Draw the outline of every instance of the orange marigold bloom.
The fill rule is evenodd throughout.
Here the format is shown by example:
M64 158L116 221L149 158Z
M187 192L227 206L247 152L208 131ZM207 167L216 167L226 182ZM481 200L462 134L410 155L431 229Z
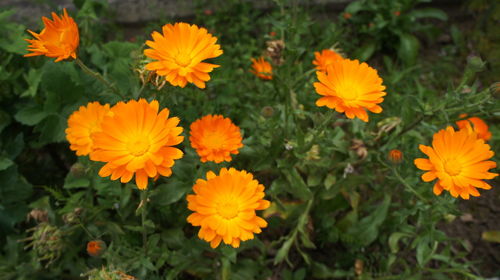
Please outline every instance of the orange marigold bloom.
M469 199L469 195L476 196L480 195L476 188L491 189L490 185L482 180L495 178L499 174L487 172L492 168L496 168L496 163L492 161L486 161L495 155L488 145L483 140L478 138L476 133L465 129L456 131L450 126L440 131L433 135L432 147L421 145L419 147L421 151L427 155L430 159L420 158L414 160L415 165L422 170L429 171L422 175L422 180L427 182L438 179L434 186L433 190L436 195L440 195L443 190L448 190L454 198L459 195L464 199Z
M177 117L169 118L169 110L165 108L159 112L159 103L155 100L149 103L144 98L138 101L132 100L126 103L120 102L111 109L112 113L105 116L101 124L102 130L92 134L94 149L90 154L90 160L106 162L99 172L100 177L111 176L111 180L121 179L122 184L129 182L135 173L135 181L139 189L147 189L148 177L154 178L159 174L167 177L171 175L171 168L174 164L174 160L179 159L183 156L183 151L173 147L183 141L184 137L180 135L184 128L177 126L180 121Z
M212 248L216 248L222 240L227 244L236 248L240 246L240 241L245 241L254 238L254 233L260 233L262 228L267 227L267 222L256 215L256 210L264 210L270 206L270 202L263 199L265 195L264 190L264 186L254 179L252 174L232 168L228 169L222 168L219 175L217 175L211 171L206 173L207 180L198 179L193 187L194 195L187 195L188 208L194 212L186 220L193 225L201 227L198 234L199 238L209 242Z
M252 63L252 68L250 71L258 77L265 80L272 80L272 67L270 63L266 61L265 61L263 57L261 57L257 59L257 60L253 58L251 59Z
M46 27L38 34L30 30L27 31L36 39L24 39L30 43L27 50L32 53L24 55L26 57L43 55L52 58L56 58L55 63L70 57L77 59L76 51L79 45L79 36L78 27L73 19L67 13L65 8L61 17L54 13L52 13L53 21L45 17L41 17Z
M467 128L472 130L477 133L478 137L479 138L488 141L491 137L492 136L488 126L483 120L477 117L471 117L469 118L464 120L460 120L456 122L457 126L461 129ZM468 116L465 114L461 114L459 118L464 118Z
M200 157L202 162L211 161L218 163L225 161L231 161L231 154L239 154L238 149L243 147L242 138L239 127L234 124L229 118L225 118L221 115L207 115L193 122L190 127L190 141L192 146L196 151Z
M394 163L398 164L402 162L403 158L403 154L400 150L396 149L394 149L389 151L388 158L392 163Z
M217 38L208 33L207 29L185 23L176 23L174 25L167 24L162 27L162 34L155 31L152 34L153 41L146 41L146 43L151 49L144 50L144 54L157 61L150 62L146 66L147 70L155 71L157 75L164 76L167 81L174 86L186 87L187 82L193 83L199 88L205 88L205 82L210 80L209 73L219 65L202 62L203 60L220 56L224 52L220 49L220 45L216 44Z
M343 59L341 55L334 51L329 49L325 49L320 52L315 52L315 59L312 63L316 65L316 69L319 71L325 72L327 71L327 67L332 64L332 62L339 59Z
M92 240L94 241L89 241L87 244L87 252L90 256L97 257L101 255L103 255L102 254L106 248L106 243L101 240Z
M101 122L104 117L110 110L109 104L102 105L98 102L87 103L87 106L80 106L78 111L75 111L68 119L68 127L65 131L67 140L69 141L71 150L76 151L76 155L81 156L87 155L93 150L93 142L90 134L101 130Z
M347 12L343 13L343 18L346 19L350 19L352 16L352 14Z
M382 80L379 76L376 70L372 68L365 63L360 64L358 60L340 59L332 62L327 68L327 73L318 71L317 75L319 82L313 83L317 93L323 96L315 102L317 106L326 106L341 113L345 113L348 118L352 119L355 117L367 122L369 118L366 110L376 113L382 112L382 108L376 104L382 103L386 94L384 91L386 87L382 85Z

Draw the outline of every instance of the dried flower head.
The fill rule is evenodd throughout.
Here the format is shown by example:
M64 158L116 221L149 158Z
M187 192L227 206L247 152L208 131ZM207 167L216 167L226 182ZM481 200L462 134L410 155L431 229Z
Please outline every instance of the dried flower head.
M221 115L207 115L193 122L190 127L190 141L192 146L196 151L200 157L202 162L211 161L218 163L225 161L232 161L231 154L239 154L238 149L243 147L242 138L239 127L234 124L229 118L225 118Z
M47 210L39 209L32 209L27 215L27 221L29 221L32 219L37 222L39 223L44 222L48 222L48 212Z
M496 167L496 163L492 161L488 161L494 154L489 145L485 143L483 139L479 139L476 133L467 129L456 131L450 126L442 130L433 135L432 147L420 145L419 149L430 158L420 158L413 160L418 169L428 171L422 175L422 181L429 182L437 179L433 190L436 195L440 195L443 190L448 190L453 197L461 196L464 199L469 199L470 195L475 196L480 195L476 188L491 189L490 185L482 180L487 179L491 179L499 175L496 173L490 173L489 169Z
M27 47L29 52L25 57L36 56L40 56L42 55L47 57L56 58L55 62L70 58L76 59L76 53L79 43L79 36L78 27L73 19L67 13L66 9L63 10L63 15L59 17L56 13L52 13L53 21L43 16L42 19L45 26L39 34L38 34L30 30L27 31L36 39L27 39L25 40L31 44Z
M360 159L363 159L367 157L368 153L367 149L363 141L359 139L353 139L352 142L350 149L355 151L357 155Z
M245 241L254 238L254 233L260 233L262 228L267 227L267 222L256 215L256 210L263 210L269 207L269 201L263 199L265 195L263 186L257 180L253 179L253 175L244 171L239 171L232 168L228 169L222 168L219 175L209 171L206 175L208 180L198 179L193 187L194 195L187 195L188 208L194 212L186 220L193 225L201 227L198 234L199 238L209 242L211 247L215 248L219 245L221 241L236 248L240 246L240 241Z
M135 181L139 189L147 189L148 177L155 178L158 174L169 177L172 173L171 168L174 164L174 160L179 159L183 156L183 152L173 146L177 145L183 141L184 137L180 135L184 129L178 126L180 120L176 117L169 118L169 110L165 108L159 112L159 103L155 100L148 103L145 99L131 100L126 103L121 101L111 109L112 113L107 115L102 121L102 130L91 135L94 143L94 149L90 154L90 160L106 162L99 172L100 177L111 176L111 180L121 179L121 183L128 183L135 174Z
M272 62L276 65L282 65L284 62L283 53L284 47L285 49L285 44L283 40L271 40L266 42L267 47L266 51L266 55L271 58Z
M340 113L345 113L348 118L352 119L356 117L366 122L369 118L366 110L376 113L382 112L382 108L377 104L382 103L386 94L384 91L386 87L382 85L382 80L379 76L376 70L372 68L365 63L361 63L357 60L341 59L332 62L327 69L327 74L318 70L317 75L319 82L314 83L315 90L322 97L316 101L316 106L326 106Z
M116 269L112 266L107 267L103 266L102 265L101 269L93 269L85 273L80 275L80 277L89 277L86 279L91 280L137 280L137 278L127 274L120 270Z
M68 128L65 130L66 138L70 144L70 150L76 151L76 155L80 156L87 155L93 150L93 142L91 136L92 133L97 132L101 130L101 122L104 117L110 110L109 104L102 105L98 102L92 102L87 104L87 106L80 106L79 110L72 113L68 120Z
M251 59L252 63L252 68L250 71L258 77L265 80L272 80L272 67L270 63L266 61L265 61L263 57L261 57L257 59L257 60L253 58Z
M64 248L64 243L62 239L62 232L58 227L53 226L46 222L42 222L33 228L27 230L27 232L32 232L32 236L20 241L30 242L23 248L33 248L33 250L37 255L39 261L47 261L45 267L47 267L55 261L60 257Z
M217 38L208 33L207 29L185 23L175 23L174 25L170 24L163 25L162 34L155 31L152 34L153 41L148 40L146 43L151 49L144 50L145 55L155 60L146 65L147 70L155 71L157 75L164 76L167 81L174 86L185 87L188 82L193 83L199 88L205 88L205 82L210 81L209 73L219 65L202 62L204 60L220 56L224 52L220 49L220 45L216 44Z

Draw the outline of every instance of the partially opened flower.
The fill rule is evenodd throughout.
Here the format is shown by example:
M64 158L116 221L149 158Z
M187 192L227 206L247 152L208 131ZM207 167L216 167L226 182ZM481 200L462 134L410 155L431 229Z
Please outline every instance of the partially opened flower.
M317 76L320 81L313 84L318 94L323 96L315 102L317 106L326 106L341 113L345 113L348 118L352 119L355 117L367 122L369 118L366 110L376 113L382 112L382 108L377 104L382 103L386 94L384 91L386 87L382 85L382 80L379 76L376 70L372 68L365 63L361 63L357 60L341 59L333 61L327 68L327 73L318 71Z
M433 135L432 147L420 145L420 150L430 158L422 158L415 159L414 163L419 169L428 171L422 175L422 180L428 182L437 179L433 190L436 195L440 195L444 189L449 191L452 196L457 197L460 195L463 199L469 199L470 196L479 196L480 194L476 188L491 189L490 185L482 180L487 179L491 179L499 175L488 170L496 167L496 163L492 161L488 161L494 154L489 145L484 142L484 140L478 138L476 133L466 129L456 131L450 126L440 131Z
M153 41L146 41L146 43L151 49L144 50L144 54L155 61L146 64L146 70L156 71L157 75L164 76L166 80L174 86L185 87L188 82L193 83L199 88L205 88L205 82L210 81L209 73L219 65L202 62L203 60L213 58L220 56L224 52L220 49L220 45L216 44L217 38L208 33L207 29L185 23L175 23L174 25L170 24L163 25L162 34L155 31L152 34Z
M63 10L63 15L59 17L56 13L52 13L53 21L45 17L41 17L46 27L38 34L30 30L27 31L36 39L27 39L25 40L31 44L28 47L29 54L23 55L26 57L43 55L52 58L56 58L55 62L70 58L76 59L76 53L79 43L79 35L78 28L74 20L67 13L66 9Z
M171 176L171 168L174 164L174 160L179 159L183 156L183 152L173 146L182 142L184 137L180 135L184 129L178 126L180 120L176 117L169 118L169 110L165 108L159 112L159 103L155 100L149 103L144 98L138 101L132 100L126 103L120 102L111 109L112 114L106 115L101 124L102 130L92 134L94 149L90 154L90 160L106 162L99 172L100 177L111 176L111 181L120 178L122 183L128 183L135 174L135 181L139 189L147 189L148 177L153 178L158 175Z
M389 161L395 164L398 164L402 162L403 160L403 154L400 150L396 149L393 149L389 151L388 156Z
M267 227L267 222L256 215L256 210L264 210L270 206L269 201L263 199L265 195L264 190L264 186L254 179L252 174L232 168L228 169L222 168L219 175L209 171L206 175L208 180L198 179L193 187L194 195L187 195L188 204L188 208L194 212L186 220L193 225L201 227L198 234L199 238L209 242L211 247L215 248L219 245L221 241L236 248L240 246L240 241L245 241L254 238L254 233L260 233L262 228Z
M231 161L231 154L239 154L238 149L242 147L242 138L239 127L234 124L231 120L220 115L207 115L193 122L190 127L190 141L192 146L196 151L200 157L202 162L211 161L218 163L225 161Z
M90 256L97 257L101 256L106 249L106 245L104 241L100 240L92 240L87 243L87 252Z
M263 57L261 57L257 59L257 60L253 58L251 59L252 63L252 68L250 71L258 77L265 80L271 80L272 78L272 67L270 63L266 61L265 61Z
M466 128L471 129L475 132L477 133L478 138L488 141L491 137L491 133L487 124L481 119L477 117L471 117L466 119L457 121L456 123L459 128L462 129ZM467 116L466 114L462 114L459 118L466 118Z
M329 49L325 49L320 52L315 52L315 59L313 62L314 66L315 64L318 71L326 72L327 71L327 67L332 64L335 60L343 59L341 55L334 51Z
M93 142L90 134L101 130L101 123L103 118L110 110L109 104L102 105L98 102L87 103L87 106L82 106L69 117L68 122L68 127L65 131L67 140L69 141L71 150L76 151L76 155L81 156L88 155L93 148Z

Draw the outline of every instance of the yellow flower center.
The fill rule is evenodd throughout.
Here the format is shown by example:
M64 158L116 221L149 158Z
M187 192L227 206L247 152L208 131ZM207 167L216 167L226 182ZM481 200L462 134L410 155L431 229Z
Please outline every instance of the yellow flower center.
M140 140L132 141L129 142L127 148L131 155L136 156L136 157L141 156L147 152L149 150L150 146L149 141L148 141L141 139Z
M232 201L227 201L217 205L216 210L218 214L222 217L227 219L231 219L237 216L239 212L237 203L236 203Z
M220 149L224 147L225 140L223 135L217 132L210 132L212 133L208 133L204 138L204 143L207 148L214 149Z
M359 86L352 82L346 82L339 84L336 89L336 91L340 98L341 98L347 103L349 103L349 101L353 101L357 99L359 95L360 91Z
M453 176L457 175L461 172L462 168L461 164L460 164L455 160L450 160L452 161L448 161L444 164L444 168L447 173L451 176Z
M189 54L185 53L179 53L175 58L176 63L180 66L183 67L187 67L191 62L191 58Z

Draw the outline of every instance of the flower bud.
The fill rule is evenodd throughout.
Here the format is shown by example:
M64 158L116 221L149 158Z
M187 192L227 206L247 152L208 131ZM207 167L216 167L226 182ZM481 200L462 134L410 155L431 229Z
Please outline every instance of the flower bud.
M92 240L94 241L89 241L87 244L87 252L90 256L94 257L98 257L102 255L106 248L106 245L104 241L100 240Z
M388 156L389 161L395 164L398 164L402 162L403 158L403 154L400 150L396 149L392 149L394 150L389 151Z

